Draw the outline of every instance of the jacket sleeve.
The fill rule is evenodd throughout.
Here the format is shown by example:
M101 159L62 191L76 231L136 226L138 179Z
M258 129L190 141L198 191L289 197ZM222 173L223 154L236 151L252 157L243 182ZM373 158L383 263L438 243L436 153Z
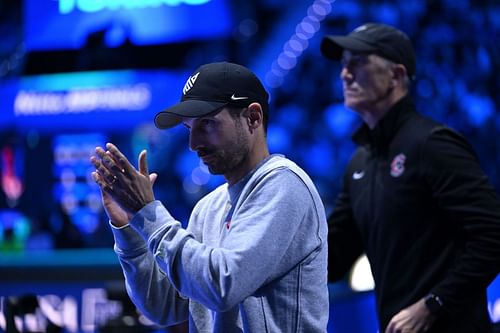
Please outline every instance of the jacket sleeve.
M344 178L342 188L336 199L334 210L330 215L328 219L328 244L329 250L328 256L329 260L328 265L328 281L333 282L342 279L351 268L357 258L362 254L364 250L361 238L354 219L350 199L348 188L348 176L350 174L349 167Z
M115 244L114 249L117 254L125 276L125 281L127 292L134 303L142 313L152 320L161 325L171 325L188 320L188 302L186 298L181 297L158 266L154 259L154 256L148 251L146 242L142 238L129 224L123 228L112 228L115 240Z
M484 294L485 290L500 271L500 202L497 194L480 166L477 158L471 146L457 133L442 126L432 133L423 147L421 160L423 164L422 168L424 178L432 190L433 200L444 215L445 219L456 224L458 231L456 242L460 252L448 274L430 291L442 298L445 309L452 314L464 308L465 304L478 295Z
M263 285L278 270L283 274L293 267L281 267L283 262L290 262L281 258L295 255L296 264L306 256L299 253L286 253L301 223L310 222L306 218L307 211L313 206L311 197L307 188L296 175L291 172L282 170L269 172L254 187L246 199L235 211L231 224L231 228L222 245L218 247L209 246L199 241L188 231L182 228L180 223L174 220L162 204L157 201L149 204L139 211L131 222L132 227L140 234L147 244L148 252L142 247L143 257L148 262L147 266L154 267L156 273L144 273L143 283L130 283L132 293L149 307L159 306L147 298L150 294L157 297L169 289L171 283L183 296L194 300L215 311L225 311L237 305ZM319 245L307 244L305 240L302 249L304 253ZM203 216L197 217L201 210L193 212L190 223ZM161 301L161 306L168 307L167 301ZM220 221L205 221L204 223L220 223ZM158 310L159 315L166 310Z

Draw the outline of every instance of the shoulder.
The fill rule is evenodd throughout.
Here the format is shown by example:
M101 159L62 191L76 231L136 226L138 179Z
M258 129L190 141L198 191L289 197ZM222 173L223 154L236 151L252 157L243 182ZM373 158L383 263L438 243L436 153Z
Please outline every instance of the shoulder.
M429 171L434 174L438 170L451 173L457 172L458 168L473 165L475 170L478 160L477 156L473 148L465 137L461 133L447 125L425 116L416 114L402 127L395 138L393 146L393 150L403 150L412 158L419 161L420 169Z
M456 130L444 124L429 117L415 113L399 128L391 144L392 150L404 150L408 152L415 152L422 158L429 154L442 154L446 155L450 152L450 148L462 150L466 150L469 153L475 154L472 148L464 136Z
M436 151L445 154L449 153L448 149L451 147L461 150L465 150L475 155L471 146L466 138L461 133L445 124L437 121L429 117L420 114L416 114L410 121L406 122L405 126L398 132L398 138L406 144L410 144L417 145L422 148L422 153Z
M448 127L441 123L431 118L416 112L413 112L409 118L404 122L399 130L398 130L394 139L395 142L401 142L406 144L410 143L420 144L425 142L434 132L446 129L448 129Z
M265 164L261 166L250 180L249 183L253 182L268 181L281 181L285 188L292 185L299 186L304 186L308 188L313 188L315 191L315 187L309 175L300 167L296 163L281 155L273 155Z
M318 208L322 205L320 197L314 184L306 172L294 162L281 155L273 155L265 164L261 166L251 178L243 190L241 197L244 200L248 197L258 193L259 201L273 201L280 200L292 202L298 202L303 201L314 202Z

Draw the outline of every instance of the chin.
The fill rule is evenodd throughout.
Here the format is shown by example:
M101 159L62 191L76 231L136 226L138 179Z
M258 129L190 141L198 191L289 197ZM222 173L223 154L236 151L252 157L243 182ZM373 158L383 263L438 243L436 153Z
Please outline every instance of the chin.
M344 101L344 106L347 108L352 109L356 109L356 106L359 104L355 102L357 101L351 100L353 99L346 98Z
M207 165L208 171L209 169L210 174L215 175L220 175L224 174L225 170L222 170L224 169L213 165Z

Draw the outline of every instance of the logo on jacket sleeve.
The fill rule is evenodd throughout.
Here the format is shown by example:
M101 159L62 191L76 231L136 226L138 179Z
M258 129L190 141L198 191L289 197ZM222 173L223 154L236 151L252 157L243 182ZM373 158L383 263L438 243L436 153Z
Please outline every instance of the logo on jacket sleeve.
M402 175L404 173L405 169L405 164L406 156L401 153L394 157L394 158L392 162L391 161L391 166L390 175L394 177L398 177Z
M363 170L361 171L356 171L352 174L352 178L355 180L358 180L364 177L365 173L365 171Z

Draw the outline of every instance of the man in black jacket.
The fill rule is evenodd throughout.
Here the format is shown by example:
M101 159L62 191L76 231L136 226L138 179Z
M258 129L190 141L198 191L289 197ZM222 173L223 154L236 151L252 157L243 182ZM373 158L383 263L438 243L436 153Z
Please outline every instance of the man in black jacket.
M369 23L356 29L347 36L327 36L322 40L321 51L326 58L342 61L343 67L340 76L343 82L344 104L358 113L365 124L352 136L358 146L347 168L334 210L329 219L329 279L334 281L344 277L361 253L366 253L374 276L376 300L381 332L449 332L480 333L491 332L491 324L487 308L486 289L500 271L500 200L481 168L473 150L460 134L447 127L417 113L408 91L416 69L415 55L410 41L403 32L388 25Z

